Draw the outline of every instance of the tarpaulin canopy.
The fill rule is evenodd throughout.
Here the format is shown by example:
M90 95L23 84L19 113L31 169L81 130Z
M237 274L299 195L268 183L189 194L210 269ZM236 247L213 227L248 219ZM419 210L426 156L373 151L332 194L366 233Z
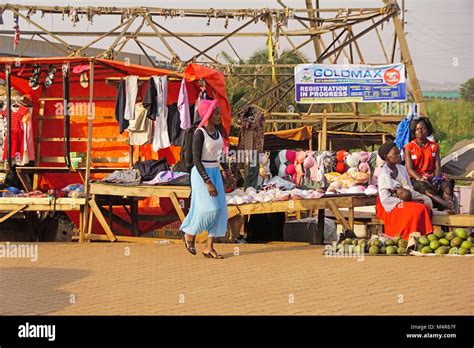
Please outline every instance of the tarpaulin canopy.
M441 159L441 164L443 172L452 176L467 177L474 177L474 139L469 139L456 143L448 155Z
M273 136L282 139L286 139L296 141L301 141L308 140L312 138L312 126L303 126L305 127L296 128L288 130L284 130L264 133L265 139L266 141L268 137ZM230 137L231 145L238 145L238 137Z

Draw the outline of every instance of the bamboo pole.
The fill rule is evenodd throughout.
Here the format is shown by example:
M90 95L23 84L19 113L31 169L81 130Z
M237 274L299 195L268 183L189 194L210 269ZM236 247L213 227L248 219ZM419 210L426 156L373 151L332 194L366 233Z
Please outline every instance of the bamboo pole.
M6 90L6 96L7 118L7 134L8 140L7 157L8 169L12 169L12 165L11 156L12 154L11 145L12 147L11 128L12 117L11 110L12 112L11 91L11 66L6 64L5 67L5 74L6 82L5 80Z
M327 111L325 108L324 110L322 122L322 140L321 138L322 146L322 151L327 150Z
M86 201L87 202L89 198L90 188L91 161L92 142L93 130L94 108L93 106L94 100L94 69L95 63L92 59L89 64L90 66L90 81L89 86L90 90L89 105L88 130L87 148L86 163L86 175L84 184L85 186L85 193ZM84 241L85 230L93 221L89 222L89 205L86 203L84 210L84 231L80 239L80 243Z
M427 116L427 114L421 89L416 74L406 38L404 34L403 27L400 19L395 14L392 18L400 47L402 54L403 62L407 70L407 74L409 78L411 86L413 91L415 102L420 104L420 115Z

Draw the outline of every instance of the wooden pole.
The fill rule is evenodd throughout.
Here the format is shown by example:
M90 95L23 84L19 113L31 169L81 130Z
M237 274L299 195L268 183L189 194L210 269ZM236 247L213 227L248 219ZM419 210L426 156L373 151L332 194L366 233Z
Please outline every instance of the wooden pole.
M11 110L12 106L11 99L11 66L6 64L5 68L6 82L6 91L7 123L7 136L8 140L7 147L8 145L7 152L7 157L8 169L12 169L12 162L11 158L12 152L11 148L12 144L11 133L11 125L12 119Z
M323 151L327 150L327 111L325 107L322 122L322 140L321 138L322 146L321 151Z
M90 185L91 159L92 143L93 130L94 108L94 64L94 60L91 60L89 64L90 64L90 74L89 79L90 81L89 86L90 90L89 103L88 130L87 148L86 163L86 167L85 188L85 192L86 202L84 210L84 230L80 238L80 242L84 241L85 228L89 225L89 204L86 203L89 201Z
M407 74L413 91L415 102L420 104L420 114L423 116L427 116L427 114L420 86L416 74L406 39L404 34L403 27L401 20L395 14L392 18L395 28L396 33L400 47L402 53L403 61L407 70Z

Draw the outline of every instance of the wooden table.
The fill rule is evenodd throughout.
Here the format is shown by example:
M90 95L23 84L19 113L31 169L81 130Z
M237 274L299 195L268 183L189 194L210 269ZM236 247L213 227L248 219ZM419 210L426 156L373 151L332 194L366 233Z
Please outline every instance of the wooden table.
M189 186L149 186L145 185L129 186L95 182L90 185L91 198L88 203L91 208L87 230L80 240L93 239L116 241L137 241L135 237L139 237L138 224L139 217L137 199L148 197L155 197L170 198L180 220L184 220L183 202L180 203L180 199L190 198L191 190ZM318 228L322 232L324 228L325 209L330 209L340 223L347 229L354 229L354 207L375 205L376 196L356 195L330 195L317 199L295 200L276 202L245 204L237 206L228 206L229 220L247 215L297 211L318 210ZM133 237L127 236L118 236L113 233L111 226L112 219L125 226L126 222L114 215L112 210L114 205L123 205L124 201L129 201L130 209L131 229ZM106 236L92 233L92 220L95 215L106 233ZM339 210L341 208L349 208L349 220L345 218ZM165 217L157 217L153 220L160 221ZM109 209L102 208L107 204L108 199ZM103 215L108 213L109 221ZM142 237L140 241L146 241Z
M354 207L369 206L375 205L377 196L355 195L343 195L328 195L318 199L291 200L287 201L262 203L245 204L236 206L229 206L229 219L238 216L284 212L297 211L318 210L318 234L323 236L324 230L325 210L328 209L333 213L337 221L343 225L344 229L348 229L353 230L354 226ZM348 207L349 211L349 217L347 221L339 209Z
M83 219L84 215L83 213L86 201L85 198L56 198L24 197L0 197L0 212L7 213L0 218L0 223L1 223L14 216L20 213L43 212L48 212L59 211L63 212L72 211L80 211L79 229L83 230Z
M134 238L140 236L140 232L138 228L139 219L145 220L139 216L138 207L138 200L149 197L170 198L179 220L183 221L185 217L183 199L189 198L191 193L191 188L188 186L181 186L159 185L154 186L146 185L139 185L131 186L98 182L92 182L90 185L91 198L88 203L90 207L88 227L81 230L80 241L88 239L119 241L138 241ZM113 207L118 205L125 206L130 205L130 211L127 211L130 217L130 224L113 213ZM133 236L116 236L111 229L113 221L123 226L130 228ZM106 233L106 236L92 233L92 223L94 215ZM176 216L148 216L146 220L175 222ZM104 215L108 215L108 222ZM108 205L108 210L103 207ZM139 239L145 241L142 237Z

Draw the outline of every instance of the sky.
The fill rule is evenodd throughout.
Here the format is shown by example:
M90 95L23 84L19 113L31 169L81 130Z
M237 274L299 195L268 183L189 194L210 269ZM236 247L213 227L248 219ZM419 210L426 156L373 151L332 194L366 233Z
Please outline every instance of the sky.
M474 0L405 0L405 31L418 79L423 82L460 84L474 76ZM212 0L190 1L175 0L173 1L147 0L135 1L114 0L113 6L134 7L143 6L177 8L282 8L275 0L249 0L219 1ZM94 31L109 30L119 23L120 16L96 17L92 26L87 23L80 23L74 28L69 20L61 21L59 15L54 18L47 15L41 20L39 13L32 18L48 29L71 31ZM176 18L171 20L157 19L159 23L173 31L201 31L230 32L243 22L231 22L228 29L224 29L224 20L212 20L208 27L205 19L184 19ZM386 61L375 33L359 42L366 61L372 63L382 63ZM382 0L320 0L320 8L380 7L384 5ZM243 58L247 58L254 50L265 47L266 37L258 38L235 38L231 40L232 44ZM169 40L182 59L191 57L196 52L175 40ZM393 27L385 25L381 33L382 39L387 47L391 47ZM73 5L82 6L104 6L104 1L76 0ZM196 46L202 48L213 43L217 38L212 39L188 39ZM305 0L282 0L290 8L305 8ZM51 1L39 0L21 0L22 5L51 5ZM164 53L168 52L157 39L143 41ZM220 50L226 50L231 56L235 56L229 46L221 46L209 54L217 58ZM309 44L302 51L310 60L314 59L314 48ZM4 25L2 29L12 29L12 19L4 16ZM139 53L137 46L129 43L124 51ZM262 32L266 29L261 22L250 29ZM72 44L86 43L84 38L70 38ZM289 44L283 37L280 41L281 49L290 48ZM103 47L113 41L112 37L93 47ZM34 30L25 22L20 22L21 30ZM67 5L70 1L55 0L54 5ZM303 28L295 23L287 30ZM356 33L364 28L354 26ZM327 43L330 36L323 36ZM303 41L295 39L296 44ZM398 0L400 7L403 0ZM109 1L106 6L112 6ZM16 3L12 0L8 3ZM131 27L136 28L138 24Z

